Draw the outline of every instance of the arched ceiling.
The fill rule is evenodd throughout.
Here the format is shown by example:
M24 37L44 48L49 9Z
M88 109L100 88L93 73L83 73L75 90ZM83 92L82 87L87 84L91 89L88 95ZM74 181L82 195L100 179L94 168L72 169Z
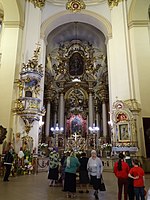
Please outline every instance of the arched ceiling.
M49 35L47 39L48 44L47 47L47 54L53 54L51 53L58 50L59 45L67 41L77 40L86 41L93 45L95 48L102 52L106 55L105 37L103 33L99 30L93 26L86 23L76 22L72 22L70 23L64 24L58 27L52 31Z
M96 5L101 3L105 1L106 0L84 0L85 4L88 5ZM63 5L63 7L65 3L66 5L67 1L68 0L48 0L46 1L54 4L57 5Z

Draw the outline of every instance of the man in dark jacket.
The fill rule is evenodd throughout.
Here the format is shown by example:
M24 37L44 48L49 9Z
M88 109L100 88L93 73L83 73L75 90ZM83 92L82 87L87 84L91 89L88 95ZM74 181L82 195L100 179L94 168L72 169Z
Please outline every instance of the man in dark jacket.
M6 182L10 180L8 180L11 170L12 164L14 159L12 154L13 150L11 149L5 154L4 159L4 165L6 170L5 173L3 181Z

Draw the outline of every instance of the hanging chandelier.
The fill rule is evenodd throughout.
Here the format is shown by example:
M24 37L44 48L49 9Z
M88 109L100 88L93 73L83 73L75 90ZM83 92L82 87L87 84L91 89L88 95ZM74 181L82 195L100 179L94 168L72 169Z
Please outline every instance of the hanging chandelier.
M66 9L72 11L73 12L77 12L81 11L81 10L86 8L86 6L83 0L68 0L68 2L66 4Z

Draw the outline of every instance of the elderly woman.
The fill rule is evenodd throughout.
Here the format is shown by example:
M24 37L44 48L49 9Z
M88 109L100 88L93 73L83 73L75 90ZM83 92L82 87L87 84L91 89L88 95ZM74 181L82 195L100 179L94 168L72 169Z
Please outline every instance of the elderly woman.
M101 181L101 177L103 169L103 167L101 159L97 157L97 154L95 150L92 150L91 152L91 156L88 161L87 166L87 168L90 180L94 190L95 190L94 195L97 200L98 198L98 189L100 189Z

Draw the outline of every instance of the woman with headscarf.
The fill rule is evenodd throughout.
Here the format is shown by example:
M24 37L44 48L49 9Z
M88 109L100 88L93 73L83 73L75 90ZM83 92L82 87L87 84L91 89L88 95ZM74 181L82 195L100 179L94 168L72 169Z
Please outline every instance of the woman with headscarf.
M103 169L103 167L101 159L98 156L97 158L97 154L95 150L92 150L91 152L91 156L88 161L87 165L88 175L89 173L90 183L92 184L94 191L95 189L94 195L97 200L98 198L98 190L100 189L101 181L101 177Z
M48 175L49 183L50 188L51 186L55 186L56 182L57 180L58 182L58 178L59 172L58 170L60 162L59 157L59 155L55 150L51 152L49 156L49 171Z
M76 172L78 168L80 165L78 158L76 157L74 152L72 152L71 151L70 156L68 156L65 162L66 162L65 173L64 187L64 191L68 192L67 193L67 197L69 198L73 198L75 197L76 189Z
M121 200L122 198L122 190L124 186L124 200L127 200L128 188L128 174L130 169L128 164L124 161L125 155L124 157L123 153L120 153L119 156L119 161L115 162L114 167L114 171L116 178L117 176L118 182L118 200Z

